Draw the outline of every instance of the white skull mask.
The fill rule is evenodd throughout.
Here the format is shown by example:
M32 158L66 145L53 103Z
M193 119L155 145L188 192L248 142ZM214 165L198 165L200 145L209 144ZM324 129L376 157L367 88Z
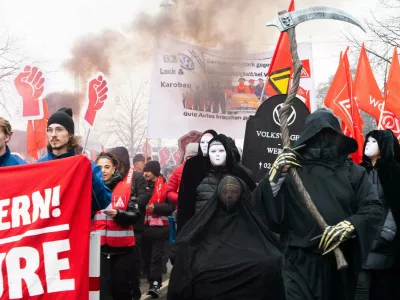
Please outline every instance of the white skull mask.
M216 167L225 165L226 164L226 160L227 154L225 149L223 145L219 142L215 142L210 145L209 152L208 152L212 165Z
M371 137L369 137L367 142L365 148L364 154L368 157L370 158L378 154L379 154L379 147L378 143L375 138Z
M208 145L210 141L213 137L213 135L209 133L205 133L201 138L200 143L200 147L203 154L203 156L207 156L208 146Z

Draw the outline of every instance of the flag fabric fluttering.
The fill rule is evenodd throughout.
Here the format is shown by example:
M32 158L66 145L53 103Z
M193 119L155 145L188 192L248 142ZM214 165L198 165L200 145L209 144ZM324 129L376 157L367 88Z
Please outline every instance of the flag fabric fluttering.
M350 69L347 53L348 49L345 52L341 57L338 68L329 89L324 102L326 106L332 110L336 116L340 118L342 122L342 128L347 136L354 138L358 144L358 150L350 156L356 164L362 162L364 139L362 131L363 124L363 120L360 114L358 106L353 96L353 84Z
M400 118L400 67L397 50L395 46L387 82L386 86L385 97L385 102L384 109L394 114L396 118Z
M289 86L291 74L292 60L290 49L290 43L289 38L287 32L282 32L280 35L274 54L272 58L268 73L269 78L266 84L266 92L269 97L281 94L287 94ZM295 10L295 5L294 0L291 0L288 10L290 12Z
M358 105L360 109L364 111L373 117L378 123L380 118L381 112L382 107L383 109L383 97L381 92L375 79L367 54L364 44L363 43L361 50L357 68L354 80L353 91L353 95L356 100Z
M46 148L47 142L46 130L47 126L47 121L49 117L49 114L45 98L43 100L43 118L39 120L28 120L26 136L26 140L27 152L30 156L36 160L38 159L38 152L42 149Z

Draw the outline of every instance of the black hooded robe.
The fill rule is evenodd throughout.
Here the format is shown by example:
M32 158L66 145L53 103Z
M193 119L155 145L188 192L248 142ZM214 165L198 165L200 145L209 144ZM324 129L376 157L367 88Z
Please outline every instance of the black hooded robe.
M383 215L383 210L376 191L373 186L369 183L366 171L361 167L352 163L347 156L358 148L354 140L343 135L337 120L328 110L319 110L308 117L305 123L305 127L298 141L298 145L307 144L300 152L305 156L299 159L302 168L297 170L305 187L318 210L328 225L335 225L344 220L351 222L355 228L356 238L343 242L340 247L349 265L345 271L337 271L333 252L323 256L318 247L319 239L311 242L312 238L323 233L316 222L304 206L291 178L287 177L276 197L272 195L269 181L266 177L259 184L254 193L255 200L264 210L267 225L273 231L280 234L285 244L283 263L283 277L287 300L353 300L356 283L357 273L366 257L377 233L379 224ZM327 127L340 140L333 146L312 138Z
M175 263L170 278L168 294L168 300L281 300L285 299L281 273L281 245L274 235L270 232L262 221L253 213L251 194L246 184L239 179L243 191L238 210L233 213L229 213L221 207L217 194L207 203L205 207L188 222L188 226L182 229L177 239L176 244L178 250Z

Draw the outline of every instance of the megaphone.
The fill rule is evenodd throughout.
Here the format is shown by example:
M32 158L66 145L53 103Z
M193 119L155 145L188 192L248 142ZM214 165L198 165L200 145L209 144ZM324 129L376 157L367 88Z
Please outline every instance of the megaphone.
M162 3L161 1L160 6L165 8L166 7L171 7L172 5L172 1L170 0L162 0Z

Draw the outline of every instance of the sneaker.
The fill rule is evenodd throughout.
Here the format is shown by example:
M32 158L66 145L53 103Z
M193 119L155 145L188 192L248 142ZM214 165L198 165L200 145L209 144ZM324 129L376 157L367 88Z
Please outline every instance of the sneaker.
M149 290L147 294L148 295L152 296L154 298L152 299L156 299L159 298L160 286L158 282L156 281L151 284L150 285Z

